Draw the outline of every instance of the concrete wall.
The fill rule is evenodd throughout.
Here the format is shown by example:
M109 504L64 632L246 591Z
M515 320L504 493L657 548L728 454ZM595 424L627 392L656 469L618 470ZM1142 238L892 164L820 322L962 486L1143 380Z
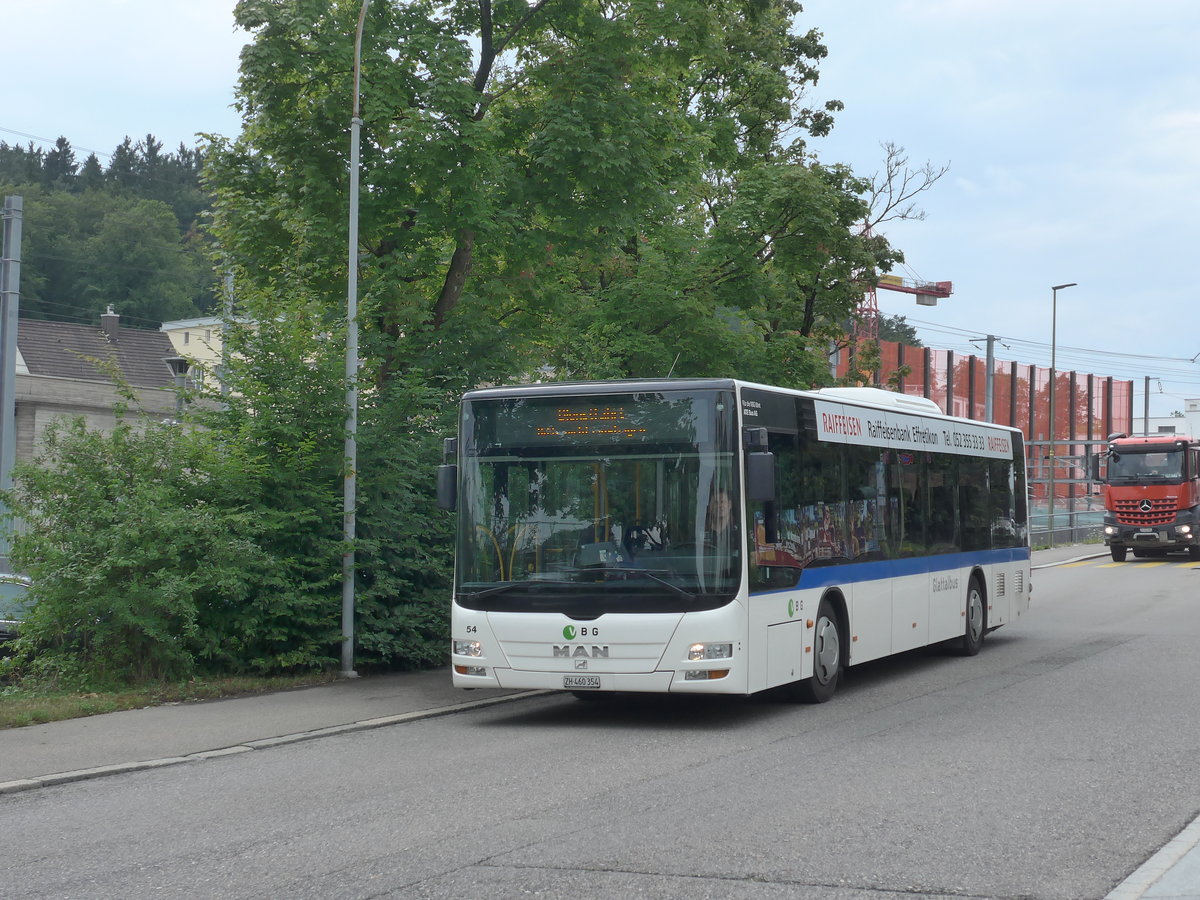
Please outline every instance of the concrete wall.
M114 406L124 400L112 384L44 376L18 374L15 383L16 413L15 417L16 457L18 461L31 461L42 451L44 430L56 419L83 416L89 427L107 432L116 425ZM176 409L176 395L172 390L141 389L134 391L144 412L151 417L161 419L174 417ZM136 415L136 409L131 406L131 413Z

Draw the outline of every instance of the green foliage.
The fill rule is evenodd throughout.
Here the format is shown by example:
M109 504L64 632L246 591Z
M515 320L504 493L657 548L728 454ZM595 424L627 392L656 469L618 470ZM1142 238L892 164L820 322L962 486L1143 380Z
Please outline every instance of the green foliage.
M581 376L664 373L684 341L689 373L726 372L766 357L797 379L819 372L825 341L816 326L848 317L857 290L850 279L886 257L886 246L844 233L863 212L860 182L805 162L801 134L826 132L838 103L813 111L800 103L825 51L816 32L790 33L799 5L791 0L500 4L426 1L370 7L362 53L361 313L380 384L410 367L477 380L518 378L546 362ZM238 141L213 140L208 180L217 195L214 229L242 287L277 301L269 286L301 287L303 296L339 297L345 278L347 111L352 108L352 37L359 3L300 0L242 0L235 15L256 37L244 55L239 95L247 126ZM802 337L765 346L794 318ZM773 316L782 303L807 307L809 315ZM730 322L733 336L708 324Z
M13 541L13 563L33 578L30 596L34 603L15 646L18 669L34 680L55 680L72 687L188 677L196 672L221 669L268 671L323 663L318 624L272 602L271 588L281 594L288 585L288 571L269 552L264 539L261 463L211 434L159 422L124 419L109 436L88 430L82 420L56 423L47 430L43 464L17 466L10 503L29 528Z
M60 136L53 150L0 144L0 183L5 193L23 196L24 210L21 316L28 318L63 319L94 322L110 303L118 313L145 323L195 316L213 305L215 279L206 257L208 249L198 230L199 220L210 204L199 183L201 152L181 145L175 153L162 154L162 144L149 135L135 145L128 137L116 150L106 171L93 153L80 166L68 141Z
M451 392L434 387L417 372L391 383L379 402L366 407L359 446L358 520L356 553L358 563L356 640L357 658L361 663L406 668L429 666L445 661L449 638L448 602L454 550L453 516L436 508L436 467L444 436L454 432L457 404Z
M914 347L922 347L923 345L919 338L915 327L907 323L905 316L901 315L880 316L878 336L882 340L886 340Z

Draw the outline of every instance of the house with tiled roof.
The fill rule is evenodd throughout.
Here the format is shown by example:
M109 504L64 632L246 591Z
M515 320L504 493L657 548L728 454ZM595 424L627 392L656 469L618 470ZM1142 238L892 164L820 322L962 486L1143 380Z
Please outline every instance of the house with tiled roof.
M40 451L42 433L54 419L83 416L89 427L106 431L115 425L114 406L122 400L114 374L133 389L140 408L150 416L166 418L176 415L176 371L180 361L170 338L162 332L120 327L120 316L110 309L93 325L25 319L18 320L15 390L15 431L17 460L30 460Z

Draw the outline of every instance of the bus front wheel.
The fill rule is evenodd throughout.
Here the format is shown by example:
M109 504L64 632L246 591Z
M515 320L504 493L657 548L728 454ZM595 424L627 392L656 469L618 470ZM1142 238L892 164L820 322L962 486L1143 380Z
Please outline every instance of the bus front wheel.
M960 649L961 654L965 656L973 656L979 653L982 646L986 629L986 611L983 590L977 577L972 576L969 581L965 604L965 625L964 634L961 640Z
M797 698L806 703L821 703L830 699L836 692L843 664L841 649L841 637L837 617L832 603L827 599L822 599L818 608L812 645L814 657L812 676L796 684Z
M1116 562L1123 562L1126 560L1127 552L1127 547L1115 544L1110 546L1111 559Z

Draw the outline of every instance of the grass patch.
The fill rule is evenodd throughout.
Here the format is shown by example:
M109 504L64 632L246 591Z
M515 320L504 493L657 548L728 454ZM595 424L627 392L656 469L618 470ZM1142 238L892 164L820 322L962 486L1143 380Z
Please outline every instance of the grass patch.
M175 703L192 702L280 691L336 681L339 676L333 671L291 676L265 677L236 676L150 685L111 691L72 692L12 685L0 688L0 729L20 727L131 709Z

